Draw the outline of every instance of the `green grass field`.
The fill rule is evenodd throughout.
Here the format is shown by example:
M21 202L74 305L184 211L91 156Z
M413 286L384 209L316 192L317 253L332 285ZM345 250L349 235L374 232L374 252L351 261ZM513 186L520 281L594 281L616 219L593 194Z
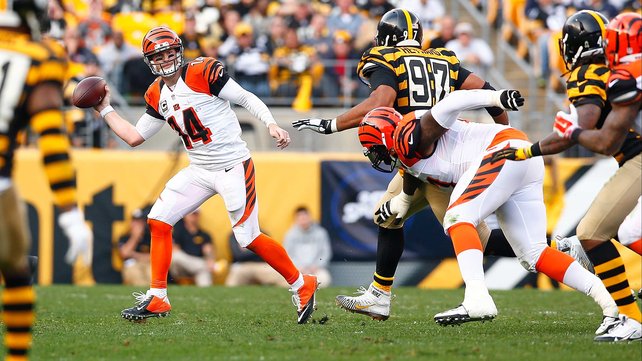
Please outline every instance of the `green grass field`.
M601 320L599 309L589 298L576 292L524 290L492 292L499 310L499 317L493 322L471 323L456 327L440 327L431 320L435 313L457 305L463 296L463 290L432 291L409 288L397 288L391 319L379 323L364 316L347 313L335 306L334 296L341 293L352 293L354 289L340 288L321 289L318 293L318 308L311 322L305 325L296 325L296 317L288 290L264 287L225 288L170 287L170 297L174 308L170 317L150 320L144 323L132 323L119 318L120 309L131 306L133 299L129 294L136 289L119 286L100 286L85 288L68 286L38 287L38 318L34 333L33 360L40 360L376 360L642 360L642 342L623 344L599 344L592 341L594 331Z

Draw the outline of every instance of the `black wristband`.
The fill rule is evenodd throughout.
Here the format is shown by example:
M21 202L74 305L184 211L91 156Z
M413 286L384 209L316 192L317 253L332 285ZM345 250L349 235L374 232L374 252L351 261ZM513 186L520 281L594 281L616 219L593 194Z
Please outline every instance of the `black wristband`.
M530 147L531 156L533 157L537 156L541 156L542 154L539 141L535 143Z
M576 129L572 131L570 139L576 142L579 142L579 139L580 133L584 130L580 128L576 128Z

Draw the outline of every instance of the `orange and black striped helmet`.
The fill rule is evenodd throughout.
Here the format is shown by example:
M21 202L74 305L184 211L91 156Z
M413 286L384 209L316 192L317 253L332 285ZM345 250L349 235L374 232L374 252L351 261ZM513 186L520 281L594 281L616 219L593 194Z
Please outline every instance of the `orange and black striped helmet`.
M642 17L639 13L627 12L619 15L610 21L606 29L605 49L605 53L609 66L613 67L623 62L628 62L642 58Z
M380 107L372 110L366 115L360 124L358 130L359 139L363 147L364 154L369 158L374 168L380 171L388 173L392 172L397 165L397 160L393 150L394 145L392 137L397 124L402 118L401 114L394 109L389 107Z
M183 64L184 59L183 54L183 45L179 36L172 30L166 27L162 26L151 29L145 36L142 43L142 49L145 61L150 68L153 74L161 76L169 76L177 72ZM174 56L161 61L154 59L159 56L157 55L169 50L175 50L176 52ZM168 63L173 66L167 67Z

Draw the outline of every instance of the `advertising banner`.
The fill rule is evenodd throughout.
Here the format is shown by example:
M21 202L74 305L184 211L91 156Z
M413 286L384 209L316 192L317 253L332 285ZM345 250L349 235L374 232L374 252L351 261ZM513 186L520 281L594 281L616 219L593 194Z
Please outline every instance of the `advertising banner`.
M378 228L372 221L375 206L385 191L394 174L387 174L374 170L368 161L322 161L321 166L321 198L322 210L321 224L328 230L332 243L335 261L370 261L376 258L376 253ZM407 260L442 258L454 256L451 242L445 235L441 226L435 218L430 209L425 209L406 222L404 226L405 240L405 250L402 259Z

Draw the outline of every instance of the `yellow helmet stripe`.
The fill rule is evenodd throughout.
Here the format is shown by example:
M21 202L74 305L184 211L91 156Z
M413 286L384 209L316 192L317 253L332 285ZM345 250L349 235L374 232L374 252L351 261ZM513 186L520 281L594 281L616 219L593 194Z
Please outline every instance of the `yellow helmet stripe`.
M605 21L594 11L589 11L591 10L587 11L592 17L594 17L597 23L600 24L602 40L603 42L605 38L605 33L607 24L603 22Z
M407 10L403 9L402 10L403 14L404 13L407 23L408 32L408 36L407 40L409 40L414 39L413 32L412 23L411 19L410 14Z

